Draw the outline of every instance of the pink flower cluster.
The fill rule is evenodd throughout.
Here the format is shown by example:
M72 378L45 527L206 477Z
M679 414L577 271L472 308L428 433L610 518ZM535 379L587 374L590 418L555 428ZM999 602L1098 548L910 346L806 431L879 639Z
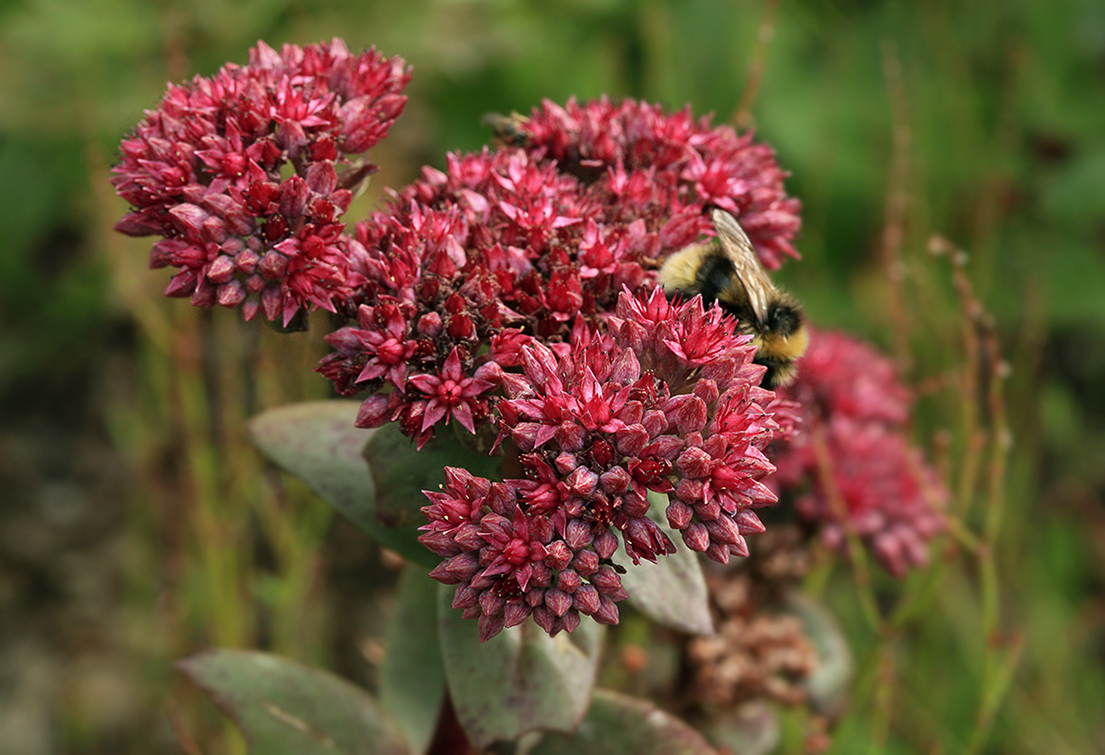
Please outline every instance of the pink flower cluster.
M778 425L761 405L773 395L757 386L764 368L751 363L755 352L747 336L735 336L735 322L715 308L704 313L700 298L672 306L657 288L650 294L622 294L606 330L575 329L570 349L561 355L537 341L521 350L522 374L503 373L506 399L498 405L502 441L511 440L527 477L496 484L453 471L448 488L431 496L422 542L447 559L431 574L443 582L458 585L454 606L479 619L483 639L532 615L550 634L577 626L581 612L607 624L617 621L616 601L625 597L617 573L606 567L620 542L633 563L674 553L674 545L650 516L649 492L667 496L666 519L689 547L725 564L731 554L748 555L744 537L765 529L753 510L777 500L761 480L774 469L762 452Z
M449 157L445 171L425 168L422 178L396 193L390 206L355 228L355 272L365 280L348 298L348 315L357 321L327 338L335 350L319 367L344 396L369 391L359 422L365 428L395 421L422 446L432 437L436 425L454 417L471 432L492 421L496 368L509 371L520 366L518 350L535 338L547 344L565 344L578 316L593 322L611 311L623 286L634 290L653 281L658 260L709 233L708 206L723 206L739 214L744 226L755 231L765 263L777 265L798 227L797 202L782 193L783 177L769 149L722 127L712 129L683 112L666 116L658 107L628 101L614 108L606 99L562 109L548 103L525 124L532 133L519 147Z
M693 119L689 108L668 114L659 106L628 99L615 104L606 98L581 104L572 99L563 107L547 100L532 112L523 127L521 147L538 158L556 160L564 171L604 184L609 203L623 219L643 218L661 231L666 247L679 249L709 230L704 207L720 207L737 217L767 268L777 269L787 257L799 257L791 242L800 227L800 200L787 196L782 182L789 174L779 168L770 145L754 142L751 132L738 136L729 126L710 127L710 118Z
M356 320L326 338L334 350L318 368L344 396L368 391L357 425L371 427L394 421L422 447L433 435L437 426L454 418L470 432L496 431L492 406L502 370L518 367L519 349L535 338L565 340L577 316L602 310L594 297L603 293L582 285L580 238L591 229L593 247L603 243L595 223L583 220L602 210L584 195L575 179L558 175L553 166L538 166L525 155L486 152L466 157L450 156L448 175L426 169L426 178L407 187L388 209L357 225L351 245L365 253L357 258L355 272L364 281L348 298L346 312ZM646 276L638 264L633 272L605 271L605 288L621 283L640 287ZM624 257L629 242L619 242Z
M188 86L170 86L162 101L121 145L122 161L113 168L115 190L134 207L115 227L132 236L161 235L150 254L151 267L179 267L165 294L189 298L195 306L241 307L247 320L259 313L286 326L299 311L309 306L330 309L361 281L350 258L359 252L338 220L348 208L354 191L376 167L357 158L383 138L406 104L401 92L410 77L401 58L384 59L373 50L353 56L339 39L326 46L286 46L278 53L263 43L251 50L247 66L227 65L211 78L196 77Z
M430 493L422 542L445 559L432 575L457 587L455 605L478 619L484 639L531 616L551 634L576 627L582 614L613 624L624 592L612 559L620 544L634 564L673 553L674 544L649 514L650 496L666 496L665 519L689 547L721 562L747 553L744 536L764 530L754 510L776 499L762 481L774 469L762 452L773 436L790 437L796 423L793 407L758 386L763 369L751 363L755 348L716 307L704 313L700 299L673 306L653 284L662 258L712 232L707 211L718 206L736 214L770 268L792 255L800 204L782 191L784 177L770 148L723 127L636 101L544 104L522 126L521 138L496 150L450 155L444 170L425 168L421 179L392 194L388 206L348 232L340 219L373 166L359 156L383 138L406 104L401 92L409 77L403 61L370 51L354 56L336 39L328 45L254 49L246 66L227 65L214 76L174 87L126 140L112 182L133 208L116 227L125 234L162 236L151 252L151 266L178 268L166 292L205 307L220 304L288 326L299 314L318 307L337 313L343 325L326 337L332 351L318 367L342 395L366 394L356 425L371 428L393 421L422 448L448 422L494 443L514 465L514 478L494 483L453 468L442 491Z
M478 618L480 638L483 642L532 615L536 623L551 635L577 628L582 613L604 624L616 624L619 616L615 602L626 597L615 568L599 555L601 546L572 550L568 544L571 535L555 532L549 515L526 509L525 494L534 484L515 480L496 484L457 468L447 467L447 483L440 492L426 492L432 504L423 509L430 521L420 541L445 559L429 575L444 584L457 585L452 607L463 610L464 618Z
M768 482L781 496L794 495L798 514L819 526L823 541L833 548L846 549L846 535L851 530L890 573L901 577L910 568L924 565L928 558L927 541L945 527L940 511L948 495L932 469L926 465L920 451L910 445L903 429L911 408L911 395L900 383L891 362L866 345L841 333L814 332L795 382L780 393L798 403L805 418L803 430L769 453L779 470Z

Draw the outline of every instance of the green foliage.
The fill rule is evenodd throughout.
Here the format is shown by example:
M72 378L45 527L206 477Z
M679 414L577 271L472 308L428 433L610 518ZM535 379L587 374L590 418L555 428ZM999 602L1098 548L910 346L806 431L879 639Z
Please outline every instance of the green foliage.
M528 733L539 742L532 752L547 755L576 752L582 755L621 751L650 755L705 755L714 749L689 726L645 701L608 691L591 692L604 629L590 621L572 634L550 638L531 623L507 630L485 644L478 641L473 623L462 620L449 604L449 591L431 581L417 564L406 568L399 590L399 602L388 631L389 652L384 664L380 704L366 692L326 672L261 652L222 650L204 652L176 664L242 730L252 752L261 754L334 752L370 755L402 755L426 752L440 717L447 687L458 719L474 746L481 750L498 741L511 742Z
M406 755L410 752L398 737L391 722L367 693L329 673L265 653L235 650L207 651L180 662L177 667L209 694L223 711L237 723L245 735L252 753L259 755Z
M305 481L314 492L380 543L415 561L428 566L434 566L438 560L417 542L417 526L409 521L400 526L392 526L381 518L378 503L383 497L360 451L380 433L353 427L360 403L352 400L298 404L271 410L252 420L250 426L251 437L260 450L275 463ZM422 469L408 441L403 446L414 463L413 468L400 463L391 469L398 481L406 482L413 469Z
M605 628L591 620L584 620L572 634L563 633L551 638L532 621L507 629L485 642L479 640L475 621L462 619L460 612L451 608L453 588L438 586L438 619L446 676L458 719L473 745L480 751L496 741L512 742L527 731L546 730L572 733L589 709Z
M404 569L399 585L396 608L390 622L387 637L387 653L382 663L380 696L382 705L393 715L413 753L426 752L440 715L446 688L445 672L438 626L438 585L416 564Z
M624 543L620 542L615 561L630 566L622 577L622 585L634 606L648 617L666 626L691 634L712 634L714 630L709 610L707 590L699 557L684 544L680 536L668 526L663 512L666 507L666 498L650 492L651 514L662 530L676 546L676 552L670 556L660 558L656 564L643 560L634 567L624 550Z
M711 755L717 751L695 731L674 717L646 702L605 690L597 690L586 716L574 734L547 734L538 745L530 751L534 755L604 755L615 752L625 752L637 755Z
M401 432L394 422L380 428L365 446L364 457L372 474L377 492L377 517L385 526L395 529L415 528L425 522L419 510L429 504L422 491L436 490L445 483L445 467L450 466L466 469L476 476L493 478L501 465L501 456L493 456L468 449L450 427L445 427L421 449L417 450L412 440Z

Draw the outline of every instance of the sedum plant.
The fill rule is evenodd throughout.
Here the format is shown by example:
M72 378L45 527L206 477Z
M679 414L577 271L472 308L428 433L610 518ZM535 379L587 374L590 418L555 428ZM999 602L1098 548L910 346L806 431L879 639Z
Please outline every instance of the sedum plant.
M328 312L330 352L316 368L345 399L273 409L255 419L251 428L257 447L406 562L378 699L323 671L261 653L210 650L180 664L239 723L256 752L462 753L487 750L544 753L707 753L722 745L743 753L769 752L777 738L767 701L806 706L827 720L839 714L848 676L848 653L830 616L798 591L814 537L847 555L860 546L895 576L926 563L928 540L943 528L941 485L904 433L911 402L888 361L846 335L816 331L795 383L777 391L764 389L755 346L730 314L699 297L668 300L655 278L665 257L714 233L709 213L717 207L737 217L767 270L794 259L800 209L769 146L711 121L634 100L548 103L501 123L495 144L476 153L447 155L445 169L424 168L420 180L391 191L386 206L351 226L342 217L375 167L365 154L386 136L406 104L407 65L371 50L356 55L338 40L314 46L254 47L247 63L174 87L123 142L112 183L133 208L115 227L124 234L154 237L150 267L175 269L165 293L201 307L223 306L286 330L303 329L309 312ZM669 690L678 716L615 691L594 688L605 627L619 624L625 604L672 630L684 670Z

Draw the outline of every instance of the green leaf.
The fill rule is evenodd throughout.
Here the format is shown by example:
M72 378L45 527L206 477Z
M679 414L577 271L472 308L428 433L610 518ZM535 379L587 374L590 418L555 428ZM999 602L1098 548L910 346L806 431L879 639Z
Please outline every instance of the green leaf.
M380 681L381 705L396 721L413 753L420 755L425 752L435 729L445 689L445 677L437 621L437 583L427 576L424 569L416 565L407 565L400 578L396 610L390 621L387 634L387 651L383 659Z
M364 456L370 468L377 493L377 514L381 523L389 527L402 527L423 524L425 520L419 509L430 504L422 491L438 489L445 481L445 466L461 467L475 475L489 478L496 477L503 457L479 454L465 447L453 432L444 429L420 450L416 449L411 439L401 433L397 425L393 423L378 429L364 448Z
M616 561L625 566L627 571L622 577L622 584L633 605L645 615L662 624L678 630L694 634L709 635L714 633L705 580L698 556L685 545L678 533L669 527L663 514L667 497L650 492L651 508L650 514L676 547L676 552L668 557L660 557L656 564L643 560L637 565L632 564L620 542Z
M775 710L761 698L742 704L738 707L718 711L711 715L710 719L703 732L708 739L724 751L746 755L769 755L776 750L781 738L781 728Z
M804 680L810 710L834 720L841 715L847 703L850 683L854 672L854 664L850 648L841 628L833 616L824 606L798 591L792 591L784 598L784 610L798 618L803 624L803 632L814 646L818 661L816 669Z
M237 724L245 736L251 753L266 755L408 755L409 751L367 692L329 673L266 653L240 650L211 650L177 662L177 668L211 696L218 707Z
M550 637L531 620L503 632L484 643L479 641L476 621L463 619L460 612L450 606L454 588L441 585L439 589L439 621L442 649L448 686L458 719L478 751L497 741L513 741L524 733L535 730L574 731L588 709L595 677L604 628L585 616L574 632Z
M716 750L700 735L685 723L648 702L611 691L595 690L589 711L575 734L548 734L530 751L530 755L608 755L612 753L631 753L635 755L716 755Z
M382 525L377 515L376 488L362 454L366 442L381 431L357 428L353 426L359 407L358 401L337 400L296 404L267 411L249 421L249 433L254 443L265 456L283 469L304 481L315 493L381 544L418 563L432 567L440 560L417 541L418 530L415 524L402 528L389 528Z

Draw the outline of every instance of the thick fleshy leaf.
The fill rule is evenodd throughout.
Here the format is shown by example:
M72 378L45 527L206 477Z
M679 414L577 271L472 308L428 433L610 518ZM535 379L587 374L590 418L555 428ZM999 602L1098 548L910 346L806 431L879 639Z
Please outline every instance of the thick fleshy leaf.
M832 719L839 717L847 704L850 683L854 672L854 664L850 648L841 628L833 615L822 605L800 592L793 591L788 593L784 601L784 610L798 617L803 623L804 634L813 643L818 659L818 666L805 682L809 706L814 712Z
M450 428L444 428L419 451L410 439L401 432L395 423L380 427L364 447L363 453L371 470L377 495L377 514L379 522L388 527L421 526L426 520L419 509L430 504L422 491L437 490L445 481L445 466L465 468L474 475L491 478L496 475L501 465L502 457L476 453L464 446Z
M437 619L437 583L428 577L424 568L407 564L400 578L396 608L389 625L387 635L387 651L383 659L380 681L380 704L396 721L413 753L420 755L425 752L435 729L445 689L445 675L441 653Z
M213 650L198 654L177 663L177 667L213 698L217 706L239 726L254 755L409 755L409 751L370 695L363 690L329 673L266 653L240 650Z
M650 513L662 530L675 544L676 552L668 557L660 557L656 564L644 560L633 566L621 543L615 560L626 567L626 574L622 575L622 584L632 604L644 614L660 623L683 632L706 635L715 633L710 613L707 589L699 557L684 544L679 534L671 529L662 516L668 501L664 495L650 493L651 508Z
M251 438L260 451L274 463L305 482L315 493L381 544L425 566L434 566L439 559L417 541L417 527L389 528L382 525L377 515L376 490L372 476L362 454L365 443L379 431L353 427L360 404L356 401L336 400L296 404L269 410L252 419L248 425Z
M585 616L575 631L550 637L530 619L482 643L479 639L476 621L463 619L459 610L450 607L454 589L442 585L439 590L439 622L446 677L457 717L476 749L481 751L493 742L514 740L524 733L536 730L574 732L588 709L596 673L604 627Z
M685 723L648 702L602 689L594 691L591 707L577 731L572 734L548 734L530 751L530 755L608 755L615 753L638 755L716 755L716 751L704 738Z
M733 709L722 710L712 715L708 726L703 732L709 740L726 752L737 753L741 755L769 755L774 752L781 738L781 729L778 718L773 708L763 700L754 700Z

